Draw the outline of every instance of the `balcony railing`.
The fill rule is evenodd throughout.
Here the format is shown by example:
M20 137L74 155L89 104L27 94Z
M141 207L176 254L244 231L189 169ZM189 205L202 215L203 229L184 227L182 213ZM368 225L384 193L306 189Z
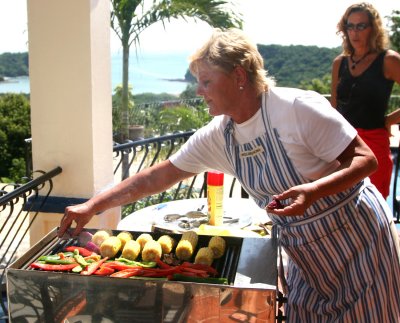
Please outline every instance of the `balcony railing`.
M139 171L167 159L181 147L190 137L195 131L189 131L180 133L128 142L123 144L118 144L113 147L115 167L114 172L115 178L115 182L122 180ZM181 182L176 185L167 191L140 200L124 207L122 217L134 211L149 205L156 204L165 201L205 196L205 175L202 174Z
M62 169L57 167L48 172L38 171L34 173L43 174L25 184L4 184L0 189L0 277L2 297L0 299L0 314L0 321L7 321L7 316L5 276L5 269L24 252L29 249L29 230L41 209L45 207L46 201L53 188L52 178L61 173ZM32 205L35 205L35 211L32 211Z
M116 165L114 170L115 180L116 183L141 170L167 159L175 152L193 135L194 131L178 133L169 135L134 141L122 144L118 144L114 146L114 160ZM133 203L124 207L122 217L137 210L150 205L173 200L203 197L207 197L206 185L207 173L203 173L180 182L165 192L148 197ZM232 197L235 191L240 190L238 194L242 197L248 197L247 193L240 188L240 184L237 184L235 178L226 177L225 186L229 191L228 196Z

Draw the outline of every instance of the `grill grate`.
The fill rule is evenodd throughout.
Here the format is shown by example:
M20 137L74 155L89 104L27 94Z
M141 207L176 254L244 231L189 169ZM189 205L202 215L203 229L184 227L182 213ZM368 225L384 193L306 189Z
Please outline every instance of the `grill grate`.
M222 258L214 260L213 266L218 272L220 277L227 278L229 284L232 284L234 281L238 265L243 238L233 237L224 237L226 244L226 252ZM32 249L27 252L27 260L18 267L21 269L29 270L33 270L29 265L43 255L56 254L68 246L73 246L77 245L77 239L60 240L56 237L36 250ZM194 254L195 255L200 248L207 246L211 236L199 235L198 243ZM150 234L155 240L166 233L154 232ZM169 235L175 239L178 242L182 234L169 233ZM140 232L132 231L133 238L135 239L144 232ZM93 234L98 230L88 229L85 230ZM113 230L113 235L117 235L121 231L117 230ZM194 259L194 255L193 257L192 262Z

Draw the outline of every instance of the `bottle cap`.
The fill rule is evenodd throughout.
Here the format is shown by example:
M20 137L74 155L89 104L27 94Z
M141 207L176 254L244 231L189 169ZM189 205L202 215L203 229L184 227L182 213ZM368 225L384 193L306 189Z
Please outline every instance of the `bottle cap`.
M217 171L208 171L207 178L207 184L210 185L215 186L219 186L223 185L224 179L224 173Z

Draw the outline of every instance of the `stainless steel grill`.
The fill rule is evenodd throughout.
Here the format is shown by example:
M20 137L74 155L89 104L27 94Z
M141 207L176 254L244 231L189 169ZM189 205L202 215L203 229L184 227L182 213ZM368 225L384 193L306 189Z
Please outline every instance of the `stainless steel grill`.
M59 241L56 228L7 269L7 292L10 321L22 320L30 322L185 322L197 322L208 319L208 322L232 322L230 316L239 311L243 314L253 315L263 322L275 322L277 306L277 251L275 238L248 238L224 237L227 243L227 250L224 256L213 263L220 275L228 279L230 285L220 285L171 281L125 279L99 276L85 276L72 273L40 271L32 269L28 266L40 256L60 252L65 246L76 244L76 240ZM211 237L200 235L197 248L205 246ZM153 237L157 238L162 233L152 232ZM135 238L143 232L131 232ZM170 234L179 240L180 234ZM114 230L115 236L120 231ZM93 232L97 230L87 230Z

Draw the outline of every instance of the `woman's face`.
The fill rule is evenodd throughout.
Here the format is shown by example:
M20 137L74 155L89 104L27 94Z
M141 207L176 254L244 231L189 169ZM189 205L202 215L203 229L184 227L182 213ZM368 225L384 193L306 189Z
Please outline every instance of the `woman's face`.
M239 90L238 84L236 80L234 72L228 74L223 72L217 68L205 63L199 63L198 68L198 76L197 74L198 81L197 94L203 96L209 108L209 114L213 116L222 115L222 114L230 116L234 113L235 101L236 103Z
M347 28L346 26L347 34L351 44L355 50L358 49L362 49L368 47L368 42L372 31L372 27L367 13L361 11L357 12L354 12L349 15L347 21Z

